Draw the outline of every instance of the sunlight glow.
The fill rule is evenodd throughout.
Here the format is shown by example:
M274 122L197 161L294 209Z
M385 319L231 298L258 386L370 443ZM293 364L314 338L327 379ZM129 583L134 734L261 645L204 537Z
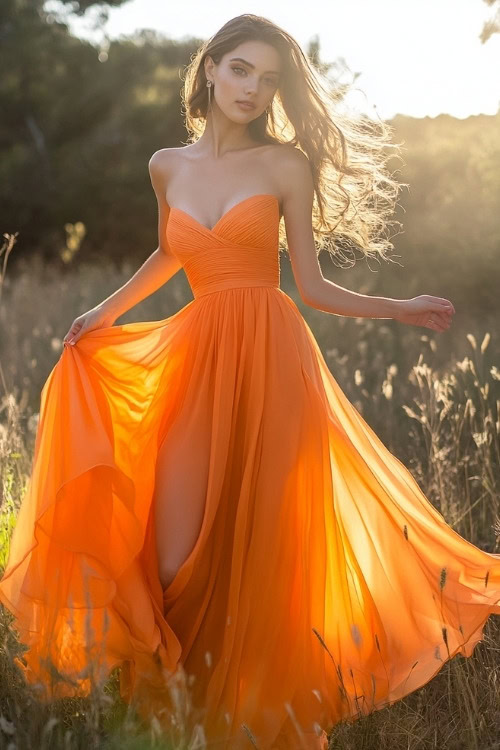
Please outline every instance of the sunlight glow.
M304 48L318 34L321 60L329 62L343 57L352 75L359 72L355 85L363 92L354 95L355 105L365 111L376 111L381 118L388 119L399 113L417 117L434 116L445 113L461 118L481 113L496 114L500 104L498 73L500 66L500 34L494 34L484 46L478 38L490 11L483 0L380 0L375 3L371 0L310 0L306 7L283 0L250 3L237 0L217 0L216 5L196 0L190 3L168 3L164 0L130 0L121 7L109 10L109 21L101 27L96 22L98 11L89 10L83 19L71 19L70 24L73 33L99 44L106 35L110 38L131 34L137 29L150 27L171 38L191 36L206 39L229 19L245 12L265 15L293 35ZM56 10L59 6L57 0L49 0L44 8Z

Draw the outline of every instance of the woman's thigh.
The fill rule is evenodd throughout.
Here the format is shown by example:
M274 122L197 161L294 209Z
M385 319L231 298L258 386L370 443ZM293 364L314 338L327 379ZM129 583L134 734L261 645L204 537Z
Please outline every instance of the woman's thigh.
M160 578L164 587L168 584L193 548L200 532L205 509L210 453L211 431L211 415L210 404L200 397L195 400L187 399L185 408L181 409L167 430L159 449L157 458L154 496L155 512L155 529Z

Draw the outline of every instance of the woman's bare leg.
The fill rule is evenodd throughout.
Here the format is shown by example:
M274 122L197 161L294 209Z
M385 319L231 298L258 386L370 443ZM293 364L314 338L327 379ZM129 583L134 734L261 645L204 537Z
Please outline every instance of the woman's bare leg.
M191 412L181 411L164 438L158 452L154 498L155 508L155 529L160 583L164 591L168 587L180 567L194 547L200 531L205 508L210 450L211 424L208 407L199 397L196 404L186 398L191 408Z

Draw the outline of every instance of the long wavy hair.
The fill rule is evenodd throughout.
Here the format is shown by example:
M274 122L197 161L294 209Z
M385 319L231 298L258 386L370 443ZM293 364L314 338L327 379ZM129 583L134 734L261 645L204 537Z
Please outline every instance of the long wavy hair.
M392 260L388 254L394 247L389 236L389 226L401 223L391 219L396 205L399 190L404 183L398 183L387 168L389 158L398 158L399 144L391 143L393 127L381 120L373 120L361 113L349 114L340 106L351 85L332 83L310 60L293 37L267 18L251 14L243 14L228 21L192 55L183 75L182 106L189 142L195 142L202 134L206 123L208 99L204 61L208 54L217 65L223 56L245 41L258 40L270 44L277 50L282 62L282 75L269 112L264 112L248 124L249 135L260 143L291 144L303 151L309 160L314 186L312 222L317 254L324 248L335 258L352 265L355 249L361 250L363 256ZM286 248L285 229L280 222L280 245Z

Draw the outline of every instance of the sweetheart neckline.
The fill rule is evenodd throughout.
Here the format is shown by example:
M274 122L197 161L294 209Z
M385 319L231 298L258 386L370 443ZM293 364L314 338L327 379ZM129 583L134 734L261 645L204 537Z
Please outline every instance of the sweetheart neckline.
M275 194L262 193L260 194L255 194L243 199L228 209L216 222L211 228L207 227L187 212L174 206L170 207L170 212L175 211L184 215L200 227L209 233L213 233L221 222L232 212L239 207L253 199L267 197L272 198L279 204L279 199Z

